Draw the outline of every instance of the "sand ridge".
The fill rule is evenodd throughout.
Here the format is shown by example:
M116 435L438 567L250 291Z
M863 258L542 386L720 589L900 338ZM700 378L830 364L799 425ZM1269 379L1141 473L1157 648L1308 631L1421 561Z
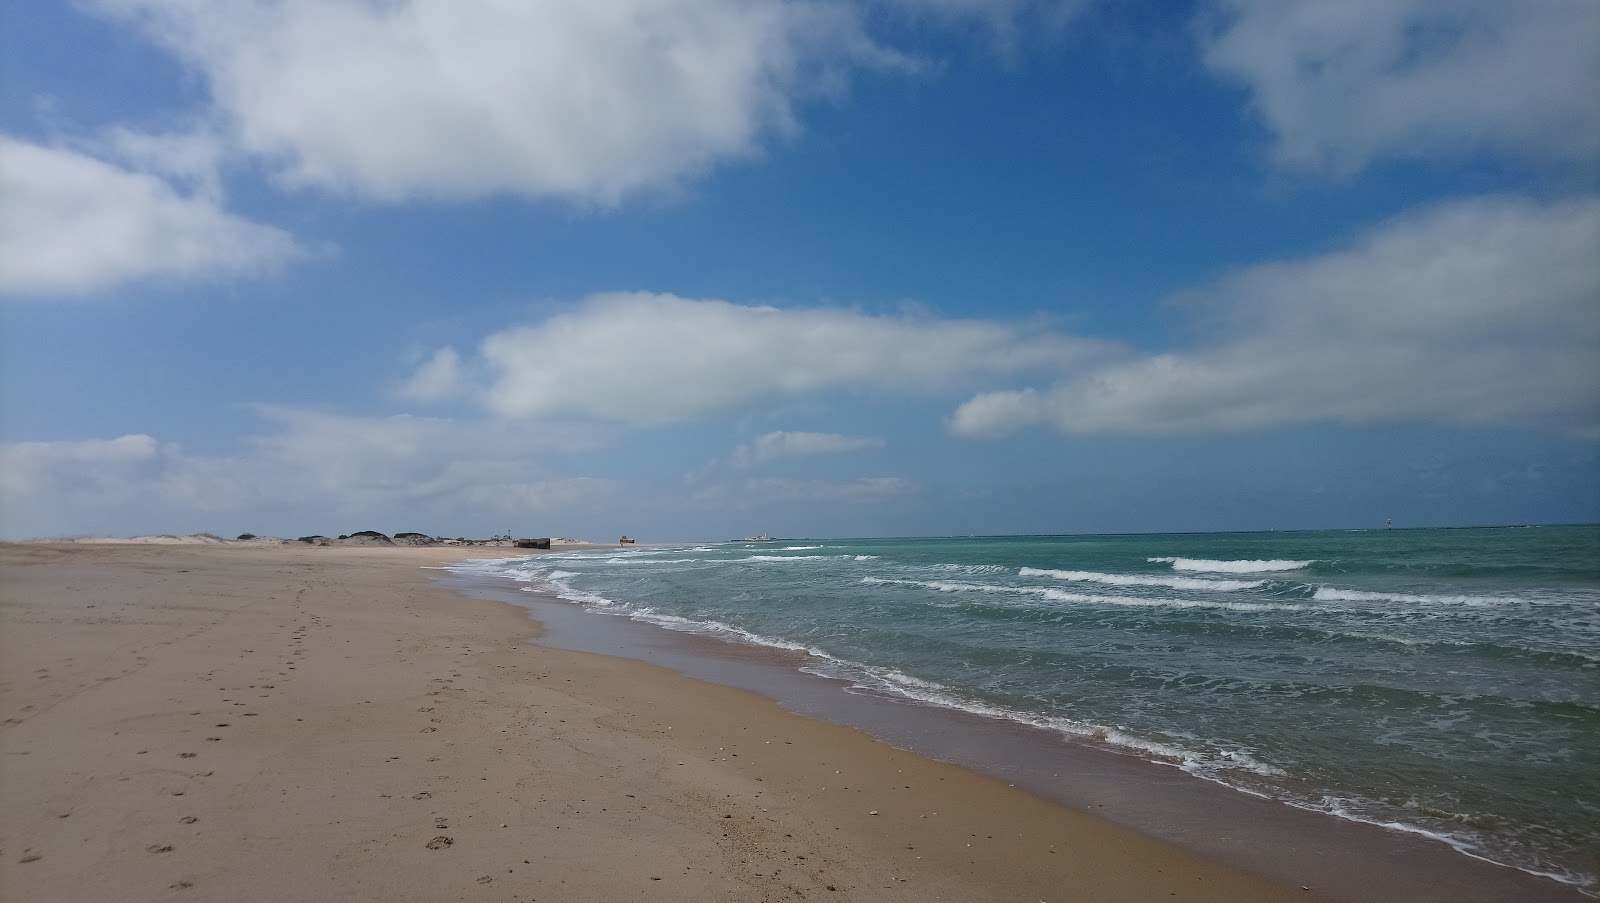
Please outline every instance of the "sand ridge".
M971 773L889 747L850 729L800 718L751 693L696 682L639 662L551 649L526 642L538 629L521 610L436 589L423 567L486 554L485 549L280 547L200 544L34 544L0 547L0 670L5 692L0 704L0 895L15 900L643 900L676 901L840 900L1308 900L1314 894L1260 880Z

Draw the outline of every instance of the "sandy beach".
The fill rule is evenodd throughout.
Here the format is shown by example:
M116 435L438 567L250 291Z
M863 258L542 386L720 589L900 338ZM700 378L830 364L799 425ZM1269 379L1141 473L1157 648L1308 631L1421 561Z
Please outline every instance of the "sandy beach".
M853 730L792 715L759 695L698 682L641 662L545 648L528 641L539 628L522 610L437 589L423 568L487 553L483 548L330 548L230 545L26 544L3 548L3 812L0 890L10 900L792 900L1307 900L1315 894L1268 882L970 772L901 751Z

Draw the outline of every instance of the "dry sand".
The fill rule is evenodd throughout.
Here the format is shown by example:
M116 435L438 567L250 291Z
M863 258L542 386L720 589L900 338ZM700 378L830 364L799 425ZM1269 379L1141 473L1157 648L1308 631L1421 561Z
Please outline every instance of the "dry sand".
M285 901L781 901L1224 901L1311 900L1312 893L1267 882L967 771L900 751L850 729L801 718L754 694L694 681L640 662L551 649L528 642L538 628L519 608L467 598L431 585L425 566L496 553L480 548L324 548L230 544L78 544L0 546L0 793L0 899L20 901L252 900Z

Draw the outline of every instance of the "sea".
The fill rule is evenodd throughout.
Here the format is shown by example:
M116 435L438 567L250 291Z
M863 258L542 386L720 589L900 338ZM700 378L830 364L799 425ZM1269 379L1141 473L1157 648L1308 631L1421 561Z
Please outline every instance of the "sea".
M1464 854L1560 881L1592 896L1600 890L1600 525L1538 527L1229 533L776 540L562 552L457 566L460 573L505 578L589 610L749 646L783 650L806 672L841 682L846 690L1035 726L1066 743L1092 745L1171 766L1212 782L1291 806L1434 839Z

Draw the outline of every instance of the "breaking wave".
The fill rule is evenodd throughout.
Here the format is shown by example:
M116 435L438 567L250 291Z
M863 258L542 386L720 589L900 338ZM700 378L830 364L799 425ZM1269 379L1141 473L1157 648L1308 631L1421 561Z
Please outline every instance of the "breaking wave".
M1098 572L1045 569L1024 567L1019 570L1019 576L1043 576L1066 581L1091 582L1117 586L1153 586L1187 590L1228 592L1255 589L1265 586L1268 581L1223 580L1191 577L1169 577L1121 574L1107 574Z
M1298 570L1314 564L1315 560L1217 560L1174 557L1153 557L1145 559L1151 563L1170 563L1175 571L1197 571L1219 573L1265 573Z

